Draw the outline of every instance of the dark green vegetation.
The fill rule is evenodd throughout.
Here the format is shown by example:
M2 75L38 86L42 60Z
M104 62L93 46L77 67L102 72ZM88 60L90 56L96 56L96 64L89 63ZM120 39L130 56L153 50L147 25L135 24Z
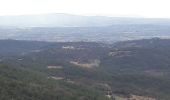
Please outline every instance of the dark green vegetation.
M170 40L166 39L147 39L143 40L138 40L132 41L120 42L113 44L107 44L88 42L75 42L57 43L37 42L6 40L0 40L0 61L0 99L3 100L110 100L105 96L108 92L113 95L120 95L127 96L131 94L153 97L159 100L168 100L170 96Z

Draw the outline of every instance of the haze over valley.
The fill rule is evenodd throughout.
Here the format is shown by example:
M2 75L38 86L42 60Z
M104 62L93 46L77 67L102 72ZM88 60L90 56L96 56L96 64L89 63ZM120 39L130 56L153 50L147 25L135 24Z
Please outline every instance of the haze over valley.
M168 13L170 8L168 0L0 0L0 100L169 100L170 98L170 13Z
M127 18L115 17L93 16L83 16L64 14L44 14L40 15L35 15L13 16L1 16L0 19L0 35L1 35L0 39L7 39L28 40L48 41L59 42L77 41L110 42L114 42L119 41L149 38L159 37L160 38L169 38L170 36L169 30L170 24L170 19L142 18Z

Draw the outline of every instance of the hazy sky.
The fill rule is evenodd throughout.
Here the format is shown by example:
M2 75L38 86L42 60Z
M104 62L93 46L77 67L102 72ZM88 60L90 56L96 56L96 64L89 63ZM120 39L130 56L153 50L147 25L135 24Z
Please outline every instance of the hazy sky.
M0 15L17 15L32 14L51 13L65 13L83 15L97 15L116 16L131 16L150 17L166 17L170 18L170 0L0 0Z

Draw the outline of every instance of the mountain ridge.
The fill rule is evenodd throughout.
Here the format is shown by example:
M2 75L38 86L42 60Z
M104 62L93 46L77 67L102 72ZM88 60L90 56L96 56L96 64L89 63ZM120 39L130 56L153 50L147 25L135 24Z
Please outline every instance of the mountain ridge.
M151 18L125 17L117 17L99 16L89 16L77 15L58 13L53 13L49 14L45 14L29 15L22 15L4 16L0 16L0 26L8 26L25 27L94 27L99 26L99 27L116 25L123 24L161 24L165 25L170 24L170 19L166 18Z

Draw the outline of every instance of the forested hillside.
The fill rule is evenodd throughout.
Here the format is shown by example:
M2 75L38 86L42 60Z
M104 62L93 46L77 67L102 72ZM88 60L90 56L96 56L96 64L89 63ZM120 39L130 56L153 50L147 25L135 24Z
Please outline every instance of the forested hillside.
M130 41L118 42L113 44L109 44L90 42L45 42L27 41L5 40L0 41L0 63L0 99L5 100L75 100L117 100L122 99L124 100L138 98L137 100L149 100L145 98L149 98L152 100L168 100L170 97L170 66L170 39L161 39L155 38L153 39L147 39Z

